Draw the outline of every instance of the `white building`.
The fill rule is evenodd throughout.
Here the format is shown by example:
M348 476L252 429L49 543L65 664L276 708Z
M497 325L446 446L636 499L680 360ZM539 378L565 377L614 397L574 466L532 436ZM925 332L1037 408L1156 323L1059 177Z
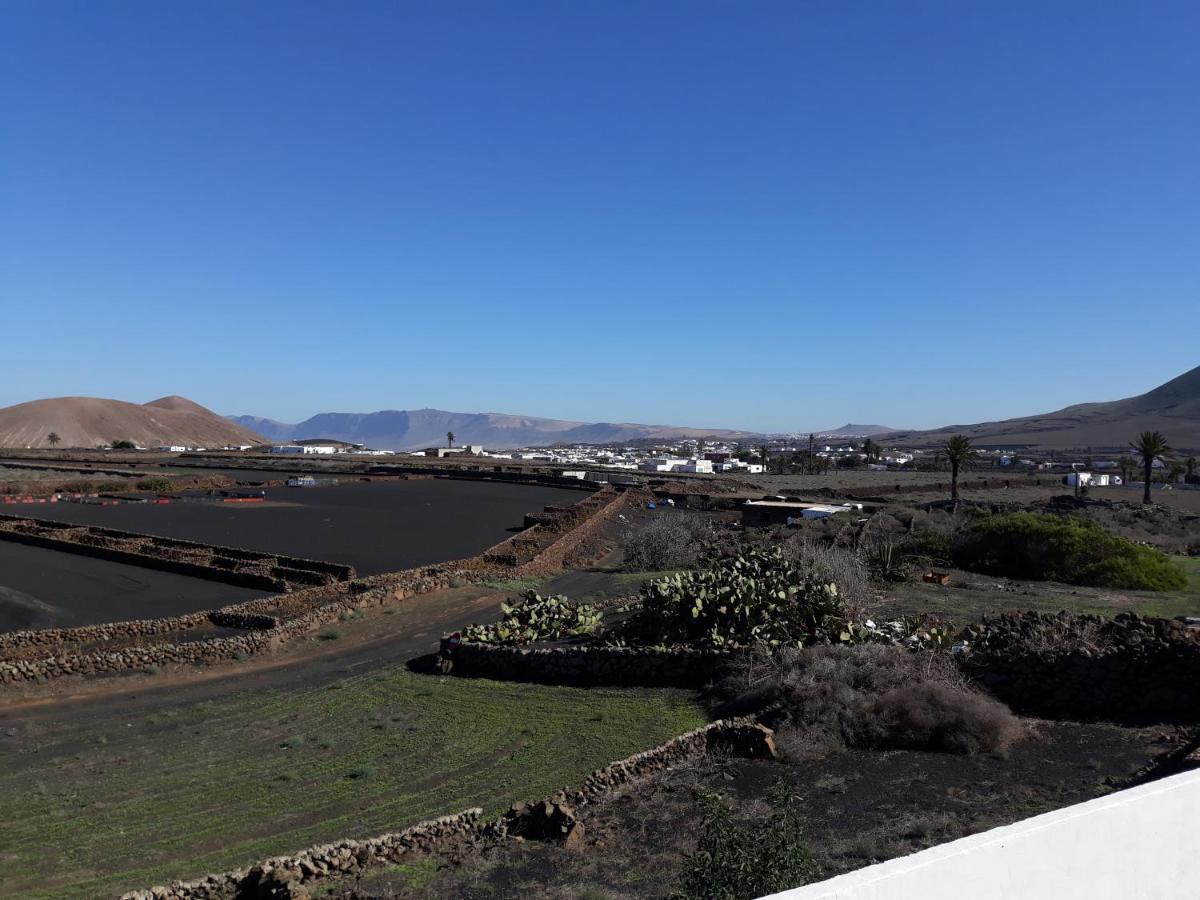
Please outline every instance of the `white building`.
M1087 472L1076 472L1064 476L1061 482L1065 485L1073 487L1077 485L1084 486L1108 486L1113 483L1113 476L1106 474L1099 474ZM1119 475L1116 482L1120 483Z
M331 445L277 445L270 448L270 453L280 455L332 455L337 453L338 449Z

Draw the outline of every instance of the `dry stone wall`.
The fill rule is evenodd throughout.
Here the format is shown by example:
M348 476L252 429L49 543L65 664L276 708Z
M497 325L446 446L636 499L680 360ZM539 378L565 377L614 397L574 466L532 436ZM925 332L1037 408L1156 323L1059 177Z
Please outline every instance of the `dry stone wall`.
M724 654L688 648L643 648L572 646L544 648L518 648L476 643L462 643L454 653L452 675L537 683L582 686L701 687L719 678L728 659Z
M323 585L185 616L107 624L82 628L16 632L0 636L0 684L43 681L68 675L117 674L177 663L210 664L264 652L335 621L353 609L398 600L458 584L525 573L523 569L499 564L490 549L480 556L398 572ZM569 514L579 523L544 542L529 561L536 565L540 555L552 551L558 541L569 539L576 529L588 527L595 515L607 513L621 502L620 493L609 489L598 503L593 496L585 498L587 515ZM206 624L245 630L244 634L186 641L177 639ZM169 635L176 640L149 643L144 639Z
M321 585L354 578L354 568L347 565L180 540L93 526L74 525L28 517L0 515L0 539L150 568L256 589L286 591L298 586Z
M520 803L495 820L483 822L481 809L475 808L415 825L405 830L362 840L344 840L323 844L289 855L274 857L252 867L126 893L120 900L213 900L309 897L308 886L324 877L352 874L372 866L400 862L410 854L443 852L470 840L503 840L510 836L531 837L530 813L540 808L552 816L574 821L574 807L582 807L631 782L680 763L715 751L750 758L773 757L776 751L771 730L749 719L721 720L674 738L655 748L631 756L591 773L581 787L562 791L531 804ZM544 839L555 837L545 829L537 835Z
M1027 612L987 619L969 632L970 651L962 658L963 671L1021 714L1058 718L1131 722L1200 721L1200 631L1183 621L1141 617L1127 612L1110 619L1084 615Z

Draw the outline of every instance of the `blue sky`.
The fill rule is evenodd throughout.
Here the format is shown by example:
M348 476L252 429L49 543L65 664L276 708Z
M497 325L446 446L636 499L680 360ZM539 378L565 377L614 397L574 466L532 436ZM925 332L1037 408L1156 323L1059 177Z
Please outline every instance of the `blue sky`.
M222 412L297 420L317 412L429 406L573 418L793 430L856 422L918 427L1005 417L1142 392L1200 363L1200 4L1185 2L649 2L209 2L2 0L0 12L0 406L56 394L143 400L178 392Z

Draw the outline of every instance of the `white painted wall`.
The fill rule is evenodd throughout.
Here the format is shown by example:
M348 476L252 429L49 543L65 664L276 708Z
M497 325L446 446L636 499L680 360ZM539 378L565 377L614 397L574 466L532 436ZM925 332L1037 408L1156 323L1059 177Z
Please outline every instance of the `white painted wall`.
M1200 885L1194 864L1200 853L1200 770L1179 775L1052 812L869 867L819 883L771 895L770 900L1075 900L1171 900L1200 897Z

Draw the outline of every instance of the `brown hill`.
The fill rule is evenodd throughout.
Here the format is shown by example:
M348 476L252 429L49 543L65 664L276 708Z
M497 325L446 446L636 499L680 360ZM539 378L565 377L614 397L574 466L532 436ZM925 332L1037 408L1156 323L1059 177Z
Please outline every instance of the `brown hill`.
M1200 366L1146 393L1121 400L1078 404L1050 413L1001 421L949 426L929 431L887 434L887 443L918 446L936 443L955 433L964 434L980 445L1026 446L1059 449L1074 448L1123 449L1143 430L1160 430L1176 450L1200 450Z
M0 448L49 447L48 435L53 432L61 438L60 447L93 447L126 439L144 448L178 444L189 446L218 447L233 444L258 444L266 442L261 436L185 398L170 396L142 405L117 400L81 397L54 398L28 402L0 409Z

